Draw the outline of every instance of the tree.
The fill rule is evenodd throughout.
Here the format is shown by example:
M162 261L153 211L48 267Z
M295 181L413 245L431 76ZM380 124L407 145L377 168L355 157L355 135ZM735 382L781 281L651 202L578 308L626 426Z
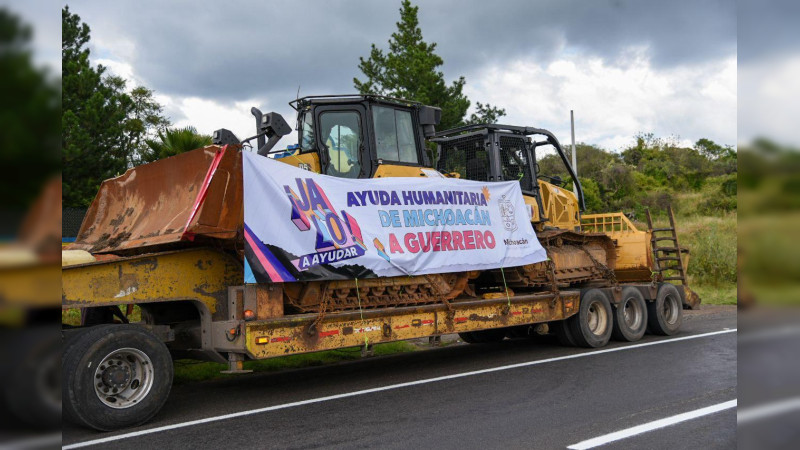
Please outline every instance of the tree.
M142 139L155 128L167 126L168 122L161 114L161 106L154 101L152 91L145 88L135 88L130 95L125 92L127 82L119 77L107 75L103 65L92 66L88 46L91 29L66 7L62 10L62 160L63 174L62 193L64 206L81 207L88 205L94 197L101 181L122 173L139 159L137 155L142 149Z
M506 114L505 109L496 108L488 104L483 104L480 102L476 102L476 111L471 114L469 119L466 122L466 124L492 124L497 123L498 119Z
M157 133L157 139L147 139L144 141L146 148L142 155L143 162L151 162L172 156L212 144L212 137L207 135L199 134L194 127L184 127L164 130Z
M735 159L736 153L731 146L722 146L706 138L701 138L695 144L695 149L711 160L720 160Z
M170 121L163 116L163 107L153 99L154 92L142 86L138 86L129 93L133 103L133 107L127 122L126 131L129 141L127 145L132 149L129 159L129 165L132 166L145 162L143 155L150 149L145 141L154 139L170 125Z
M353 79L355 88L362 94L377 94L417 101L423 104L440 107L442 111L440 129L447 129L462 125L471 102L462 91L466 81L463 76L447 85L442 72L438 68L444 64L442 58L435 53L436 43L429 44L424 41L418 19L418 6L412 6L409 0L403 0L400 10L400 21L396 23L397 31L390 36L388 53L372 44L369 58L359 57L359 68L366 78L363 82L357 78ZM505 114L504 110L487 105L479 104L478 111L473 115L476 122L494 121Z
M2 132L0 136L0 167L4 168L0 179L0 189L3 193L1 204L4 211L23 211L38 194L45 181L56 174L60 167L60 154L59 150L61 97L58 80L50 77L46 70L34 66L30 45L33 35L33 29L5 8L0 8L0 90L0 116L2 120Z

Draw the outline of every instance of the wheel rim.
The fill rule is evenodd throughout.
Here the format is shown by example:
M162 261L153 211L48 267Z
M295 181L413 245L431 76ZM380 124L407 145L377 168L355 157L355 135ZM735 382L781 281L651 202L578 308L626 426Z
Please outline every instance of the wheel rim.
M152 363L149 357L142 351L132 348L123 348L109 353L100 363L95 371L94 384L95 391L99 399L107 406L117 409L123 409L133 406L138 403L148 395L153 385L154 376Z
M665 297L662 306L662 316L665 322L672 325L676 323L678 319L679 313L679 307L678 302L673 295L669 295Z
M629 329L638 330L642 324L643 316L643 312L640 304L632 299L628 299L623 306L623 317L625 324Z
M590 304L588 308L587 323L589 329L595 336L602 336L605 332L608 326L608 315L606 310L600 301L595 301Z

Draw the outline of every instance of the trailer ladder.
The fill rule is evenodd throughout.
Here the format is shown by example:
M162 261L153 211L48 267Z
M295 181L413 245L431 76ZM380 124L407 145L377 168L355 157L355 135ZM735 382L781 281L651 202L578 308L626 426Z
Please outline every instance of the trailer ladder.
M682 253L689 253L688 249L681 248L679 244L672 207L668 205L668 212L670 228L654 228L651 216L649 209L646 210L648 228L651 232L651 240L654 259L654 270L662 281L680 281L682 285L687 285L685 269L681 256ZM668 244L660 244L663 242Z

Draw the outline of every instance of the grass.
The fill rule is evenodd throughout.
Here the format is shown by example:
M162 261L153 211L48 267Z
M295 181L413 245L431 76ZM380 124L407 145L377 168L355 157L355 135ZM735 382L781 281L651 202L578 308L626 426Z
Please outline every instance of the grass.
M244 362L244 368L256 372L274 372L282 370L318 366L347 361L361 359L361 348L348 348L311 353L292 355L262 360L248 361ZM191 382L195 382L233 376L226 374L221 374L220 371L228 369L225 364L206 362L198 362L191 360L177 360L175 364L174 383L178 384ZM373 353L377 356L409 352L417 350L416 346L406 341L389 342L373 345Z
M701 298L702 302L701 305L733 305L737 304L737 286L734 284L727 284L720 286L707 285L689 282L689 287Z
M71 308L69 309L62 309L62 324L74 326L80 326L80 308ZM141 311L138 305L134 305L132 313L128 318L130 322L137 322L141 321ZM126 308L121 306L121 310L124 312Z
M691 213L691 209L685 206L680 209L685 213L676 217L678 236L681 246L689 248L691 253L688 268L689 285L700 297L703 304L737 304L737 213L733 211L712 216L707 216ZM676 200L679 204L686 205L703 200L696 192L678 196ZM668 219L664 216L655 219L654 227L668 226Z

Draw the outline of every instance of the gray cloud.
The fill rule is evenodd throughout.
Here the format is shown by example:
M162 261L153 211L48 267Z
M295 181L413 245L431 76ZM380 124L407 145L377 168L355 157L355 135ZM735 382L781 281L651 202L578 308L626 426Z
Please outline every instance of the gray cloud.
M797 30L797 24L800 17L800 4L795 0L775 0L767 2L759 0L740 0L738 4L738 54L739 62L743 64L756 63L789 54L797 54L800 50L800 34Z
M145 85L167 95L196 96L219 100L270 99L274 102L290 101L300 84L304 94L353 92L352 77L360 75L357 66L359 56L367 56L371 42L384 47L398 19L399 1L313 1L225 2L197 1L163 2L144 0L135 2L81 2L72 7L92 28L95 41L113 44L116 39L134 42L134 51L125 56ZM449 79L464 74L468 78L489 63L500 64L505 60L521 58L545 63L566 50L616 61L630 46L648 46L655 67L673 67L728 57L736 53L736 9L733 1L547 1L511 0L494 2L443 0L420 2L420 23L426 40L438 43L437 51L445 60L444 70Z

